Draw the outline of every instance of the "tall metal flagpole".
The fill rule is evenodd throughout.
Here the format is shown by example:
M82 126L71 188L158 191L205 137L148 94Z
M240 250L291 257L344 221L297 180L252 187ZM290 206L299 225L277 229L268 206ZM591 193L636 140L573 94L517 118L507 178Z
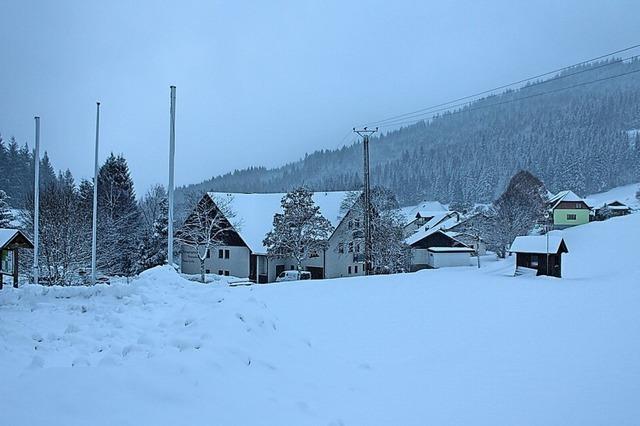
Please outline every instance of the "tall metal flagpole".
M173 230L174 218L174 168L175 146L175 119L176 97L176 86L170 86L170 136L169 159L169 172L168 195L168 236L167 261L169 265L173 266L174 262L173 257L173 238L174 234Z
M97 239L97 210L98 188L98 163L99 141L99 129L100 107L100 102L96 102L96 126L95 143L94 166L93 198L92 232L92 248L91 271L92 284L95 284L97 279L96 274Z
M39 267L38 263L39 251L39 174L40 158L39 154L40 148L40 117L35 115L35 144L34 167L34 248L33 271L33 279L36 284L39 282Z

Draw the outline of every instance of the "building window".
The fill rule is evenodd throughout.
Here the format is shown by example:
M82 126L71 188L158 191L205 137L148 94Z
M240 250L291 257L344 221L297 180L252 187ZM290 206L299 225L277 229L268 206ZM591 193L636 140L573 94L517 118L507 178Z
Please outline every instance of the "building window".
M14 250L2 250L0 253L1 262L0 260L0 270L6 273L12 274L14 271Z
M229 276L230 274L228 270L225 270L224 273L225 276Z
M360 245L358 242L355 246L355 251L356 253L360 253Z
M539 260L537 255L533 254L531 256L530 266L533 268L537 268L539 264Z
M206 269L206 273L209 274L210 272L210 270L208 269Z
M358 272L358 267L356 264L354 267L354 273L357 274Z
M206 258L210 258L210 249L207 249L206 256Z
M219 248L218 254L218 258L221 259L223 258L224 254L224 250L220 249Z
M318 251L316 250L312 250L310 253L309 257L311 258L315 258L319 257Z
M567 220L576 220L576 214L567 214Z
M353 253L353 242L349 242L348 245L348 251L349 253Z
M351 274L352 267L350 266L348 266L348 274Z
M222 270L218 270L218 275L224 275L224 271Z
M353 222L354 221L350 220L348 222L348 228L350 231L353 227Z
M344 253L344 243L342 242L341 241L338 245L338 253Z
M361 227L360 226L360 219L358 218L356 218L354 222L354 226L357 228Z
M576 209L580 209L581 208L581 204L580 203L576 203L575 207Z
M229 259L230 257L230 252L228 249L224 251L224 257L225 259Z

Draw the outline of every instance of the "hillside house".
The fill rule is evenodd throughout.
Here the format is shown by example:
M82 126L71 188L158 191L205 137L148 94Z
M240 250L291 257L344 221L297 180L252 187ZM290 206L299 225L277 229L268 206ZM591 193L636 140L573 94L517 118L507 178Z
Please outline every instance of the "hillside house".
M265 235L272 229L274 213L281 212L281 199L287 194L281 193L255 194L239 193L217 193L211 192L204 195L214 202L226 202L234 214L237 225L225 236L223 244L211 247L205 261L206 272L221 275L229 275L248 279L261 283L273 282L280 273L297 267L296 261L269 256L263 242ZM313 278L331 278L364 274L362 257L363 247L347 237L357 229L359 219L349 212L340 219L340 207L348 192L315 192L312 198L323 216L331 222L335 229L328 242L328 247L305 261L302 267L311 273ZM193 248L182 245L181 267L182 273L197 274L200 270L200 264L197 254Z
M491 228L492 221L493 219L484 213L480 212L472 215L454 224L443 229L443 231L453 238L464 243L468 246L473 248L481 256L486 254L487 247L487 243L482 237L481 230L486 230Z
M595 220L605 220L609 218L614 217L623 216L631 213L631 208L627 205L619 201L615 200L600 205L594 208L593 212Z
M563 253L568 253L568 249L562 237L554 235L543 236L522 236L516 237L509 250L510 253L515 253L516 258L514 275L528 274L533 275L547 275L561 278L562 256Z
M19 271L19 262L18 257L20 249L33 249L34 245L22 231L15 229L0 228L0 289L2 289L5 274L13 278L13 287L18 287Z
M405 219L405 226L403 232L406 237L410 236L420 228L431 222L430 227L446 219L450 212L440 203L436 201L424 201L415 206L406 207L401 209L401 213Z
M549 211L552 216L554 229L563 229L569 227L588 223L590 220L591 209L584 199L575 194L574 192L568 190L562 191L549 199L548 204Z
M411 271L426 269L454 266L470 266L470 256L474 249L452 237L441 230L436 228L428 229L422 228L405 240L405 243L411 247Z

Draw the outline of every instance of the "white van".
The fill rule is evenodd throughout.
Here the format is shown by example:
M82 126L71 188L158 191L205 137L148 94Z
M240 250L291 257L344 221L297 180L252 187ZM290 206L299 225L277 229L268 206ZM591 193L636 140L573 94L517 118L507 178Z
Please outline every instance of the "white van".
M307 271L287 270L280 273L276 279L276 282L290 281L303 280L311 280L311 273Z

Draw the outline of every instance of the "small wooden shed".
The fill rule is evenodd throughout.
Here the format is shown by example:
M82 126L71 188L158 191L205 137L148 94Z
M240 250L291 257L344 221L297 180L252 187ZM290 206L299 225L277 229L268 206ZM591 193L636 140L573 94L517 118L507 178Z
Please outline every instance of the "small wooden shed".
M18 287L18 257L19 249L33 249L34 245L23 232L17 229L0 228L0 289L3 288L4 275L13 276L13 287Z
M554 276L560 278L562 273L561 269L562 265L561 258L563 253L568 253L567 247L562 237L553 235L544 235L540 236L517 236L508 251L516 254L516 260L515 275L529 274Z

